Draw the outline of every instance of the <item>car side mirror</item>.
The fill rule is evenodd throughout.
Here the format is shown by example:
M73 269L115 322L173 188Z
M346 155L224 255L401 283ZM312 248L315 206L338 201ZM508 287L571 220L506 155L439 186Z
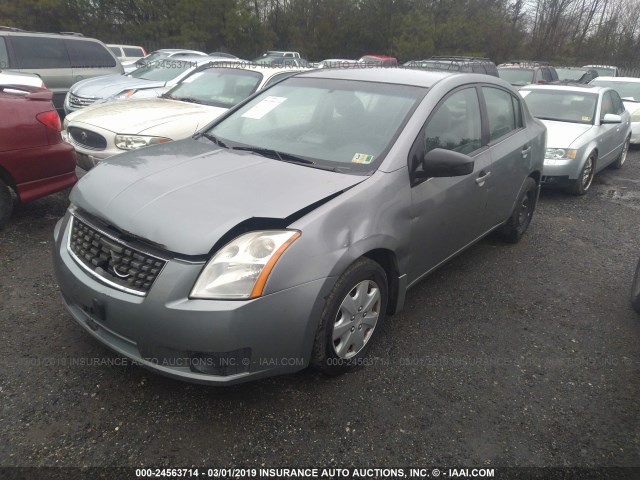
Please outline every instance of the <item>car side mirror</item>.
M605 114L601 121L601 124L617 124L622 122L622 118L620 115L612 114Z
M440 148L436 148L426 153L422 162L422 171L416 173L419 178L440 177L452 177L468 175L472 173L474 169L474 160L464 154L457 152Z

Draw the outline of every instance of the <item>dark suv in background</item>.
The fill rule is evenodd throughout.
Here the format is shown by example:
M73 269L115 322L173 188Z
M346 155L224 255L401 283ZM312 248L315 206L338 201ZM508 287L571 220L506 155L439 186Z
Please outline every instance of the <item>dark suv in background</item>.
M58 112L63 112L64 100L67 92L74 83L84 79L103 75L124 73L123 67L105 45L98 40L84 37L80 34L68 33L62 34L30 32L12 28L0 27L0 69L8 69L37 74L42 78L46 85L53 93L53 102Z
M424 60L413 60L405 63L403 66L409 68L429 70L438 70L485 74L499 77L495 63L488 58L480 57L456 56L433 56Z
M517 60L508 63L500 64L497 68L499 76L512 85L516 87L520 87L531 84L544 84L558 81L559 77L554 67L548 64L550 62L521 60Z

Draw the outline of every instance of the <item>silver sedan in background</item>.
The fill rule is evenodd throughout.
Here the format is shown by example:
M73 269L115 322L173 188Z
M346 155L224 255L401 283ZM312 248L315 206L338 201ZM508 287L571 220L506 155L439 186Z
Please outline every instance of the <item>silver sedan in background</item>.
M605 87L583 86L531 85L521 89L520 93L525 99L531 113L546 125L548 134L547 147L545 156L542 182L546 185L566 187L574 195L584 195L591 185L595 174L606 167L621 168L626 159L630 141L630 115L616 91Z
M292 76L249 98L189 139L161 144L111 157L85 175L71 193L71 208L55 228L54 266L67 310L88 333L114 350L155 371L183 380L222 385L298 370L309 364L334 375L366 362L366 352L387 316L402 309L407 290L454 256L496 229L509 242L518 242L529 226L538 196L546 137L544 126L530 115L521 97L505 81L485 75L393 69L323 69Z
M613 88L620 96L626 109L629 110L631 122L631 144L640 144L640 78L630 77L599 77L591 81L591 85L607 87Z

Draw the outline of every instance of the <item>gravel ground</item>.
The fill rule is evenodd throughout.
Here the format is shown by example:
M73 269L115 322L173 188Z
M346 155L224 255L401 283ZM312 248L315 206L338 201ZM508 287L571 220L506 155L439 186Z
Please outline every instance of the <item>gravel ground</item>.
M628 292L640 248L640 149L634 149L623 170L601 172L587 196L580 198L545 190L528 233L519 245L506 245L488 237L409 291L404 313L389 319L370 354L371 365L332 380L313 371L227 388L213 388L174 381L134 366L118 365L120 359L83 332L64 310L51 268L52 227L66 209L68 191L19 207L8 227L0 233L0 466L325 466L329 467L430 466L640 466L640 317L630 307ZM72 359L89 365L67 365Z

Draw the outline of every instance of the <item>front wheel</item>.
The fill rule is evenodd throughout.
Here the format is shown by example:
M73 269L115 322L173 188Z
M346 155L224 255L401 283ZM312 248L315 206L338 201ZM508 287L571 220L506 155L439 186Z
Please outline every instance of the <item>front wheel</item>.
M0 228L2 228L8 221L10 217L13 210L14 201L8 186L0 178Z
M617 158L615 162L610 166L615 169L621 169L626 160L630 144L630 137L627 137L620 154Z
M572 185L568 189L571 194L579 196L583 195L587 192L591 185L595 174L595 169L596 157L594 153L591 153L587 159L577 179L573 181Z
M537 194L538 186L534 179L528 176L523 190L518 198L513 212L506 224L498 232L504 240L510 243L518 243L528 228L534 211L537 198Z
M327 299L316 335L310 364L327 375L337 375L365 362L361 361L370 347L373 336L385 319L388 299L387 277L385 271L378 263L363 257L354 262L338 279Z

